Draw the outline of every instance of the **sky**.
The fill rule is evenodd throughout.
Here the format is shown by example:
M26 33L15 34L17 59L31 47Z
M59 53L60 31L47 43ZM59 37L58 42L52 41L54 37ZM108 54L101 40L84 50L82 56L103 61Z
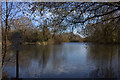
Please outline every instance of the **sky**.
M7 1L10 2L26 2L24 1L29 2L74 2L72 1L76 2L74 1L79 2L85 2L83 1L88 2L119 2L119 0L0 0L3 2Z
M25 17L29 17L32 21L33 25L37 27L38 26L42 25L45 23L43 21L47 19L53 20L51 19L57 16L58 15L56 15L51 12L50 12L48 8L45 9L44 12L40 12L44 14L42 15L41 15L38 9L32 14L30 13L32 12L28 12L28 9L32 8L32 6L30 7L29 8L27 4L22 5L24 4L21 4L21 5L17 7L15 6L19 3L18 2L14 2L13 5L14 5L13 8L15 8L11 10L11 16L11 17L8 18L11 18L13 16L12 15L17 14L13 17L16 18L19 18L23 16ZM75 24L73 25L78 27L74 29L74 33L77 34L77 31L81 31L82 30L81 27L85 28L85 26L87 23L86 21L85 25ZM3 10L3 14L6 12L4 12L6 8L5 5L5 1L2 5ZM71 26L67 24L71 23L69 22L65 22L67 21L63 20L64 25L66 25ZM84 18L88 17L89 13L84 13ZM22 10L21 11L16 14L17 11L18 9L19 11L18 7ZM73 15L77 15L77 12L75 11L73 11ZM70 28L68 28L67 30L69 33L70 29ZM2 17L6 17L4 14ZM67 16L67 18L71 18L69 17ZM93 21L90 22L93 23ZM81 36L83 37L82 34ZM24 10L24 14L23 12ZM92 15L94 15L93 13ZM65 6L66 8L66 5Z
M21 11L17 13L14 17L15 18L19 18L23 16L25 17L29 17L30 19L34 19L32 21L33 25L37 27L38 26L43 25L44 22L42 22L48 18L49 19L51 19L57 16L58 15L56 15L51 12L46 8L46 9L43 15L41 17L41 15L38 10L38 9L32 14L27 11L25 11L23 10L27 10L31 8L30 6L29 8L27 4L23 4L25 5L22 4L19 6L18 6L21 10ZM10 19L12 16L13 15L17 12L18 8L15 6L19 3L15 2L13 2L13 6L14 4L13 8L15 8L11 10L11 15ZM74 34L78 34L77 32L78 31L82 30L81 27L81 25L77 24L75 25L80 26L74 29ZM6 4L4 1L2 5L3 10L3 14L6 8ZM68 24L67 21L66 23L64 19L63 22L66 26ZM69 32L70 31L70 27L66 30ZM76 11L74 11L74 15L77 15ZM87 14L84 14L84 17L87 17ZM80 36L83 37L85 36L79 34ZM25 12L23 14L22 10L23 11ZM4 14L3 17L6 17Z

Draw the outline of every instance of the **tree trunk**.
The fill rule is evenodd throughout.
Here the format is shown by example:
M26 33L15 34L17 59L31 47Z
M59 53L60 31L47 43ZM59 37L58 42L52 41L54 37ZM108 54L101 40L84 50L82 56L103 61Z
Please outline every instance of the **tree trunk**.
M3 27L2 22L2 2L0 2L0 7L1 5L0 12L1 10L0 14L1 22L0 33L1 31L0 36L0 79L2 79L2 46L3 42L2 41L3 37L2 39L2 31Z
M18 80L19 76L19 51L17 49L16 54L16 77Z
M7 33L8 21L8 3L6 1L6 22L5 20L6 24L5 28L4 41L4 49L3 54L2 65L3 67L5 56L6 56L7 46Z

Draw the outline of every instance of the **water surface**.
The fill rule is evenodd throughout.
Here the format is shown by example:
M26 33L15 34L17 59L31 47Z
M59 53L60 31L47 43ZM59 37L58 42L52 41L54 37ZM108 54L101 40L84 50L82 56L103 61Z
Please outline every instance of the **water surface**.
M120 76L119 73L119 66L120 54L119 56L120 49L119 45L108 45L102 44L84 43L64 43L60 45L50 45L46 46L36 45L27 45L23 46L21 50L19 52L19 77L22 78L94 78L117 78ZM13 49L9 49L7 53L8 54L6 57L6 63L7 63L3 71L3 75L5 73L7 73L9 78L14 77L16 77L16 51Z

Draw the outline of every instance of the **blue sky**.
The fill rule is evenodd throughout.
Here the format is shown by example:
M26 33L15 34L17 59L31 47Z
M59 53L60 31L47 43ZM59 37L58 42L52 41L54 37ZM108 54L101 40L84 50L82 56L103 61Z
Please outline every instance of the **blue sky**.
M53 20L51 19L58 16L49 11L50 10L46 8L46 9L43 15L41 17L41 14L40 14L38 9L32 14L27 11L24 11L25 10L26 10L30 9L27 4L22 5L24 4L19 5L21 6L16 7L18 4L17 2L13 2L13 8L15 8L11 10L11 17L8 18L11 18L12 16L13 15L17 12L18 8L18 7L22 10L21 11L17 13L14 17L15 18L19 18L23 16L25 17L29 17L31 19L35 19L35 20L32 20L33 25L36 26L42 25L45 23L43 21L47 19L47 18ZM74 29L74 33L77 34L77 31L80 31L82 26L78 24L76 24L76 26L80 26ZM3 15L6 8L6 4L5 1L2 5L3 11ZM64 25L66 25L70 23L65 22L65 20L63 20ZM68 27L67 31L69 32L71 29L71 27ZM73 14L76 15L77 15L76 11L75 10ZM86 14L83 16L86 17ZM24 13L23 15L23 10L24 12ZM2 16L5 17L5 15ZM81 36L83 37L82 34ZM37 21L35 21L36 19ZM71 25L67 25L69 26ZM9 3L8 4L9 6Z
M51 11L47 8L46 7L44 11L46 12L41 12L45 14L41 15L38 8L32 15L31 12L28 12L28 9L32 8L32 6L30 7L29 8L27 4L21 4L20 6L16 7L16 6L18 3L17 2L13 2L13 6L14 4L13 8L15 8L11 10L11 15L13 15L17 12L18 8L18 7L22 10L21 11L17 13L14 17L14 18L18 18L24 16L25 17L29 17L31 19L34 26L39 26L44 24L44 20L48 19L47 18L52 20L52 18L57 17L57 15L52 13L53 12L49 12ZM74 33L77 34L77 31L81 31L83 29L81 27L85 28L85 26L88 22L86 22L85 25L76 24L73 25L78 27L74 29ZM69 23L64 20L63 21L64 25L67 25L68 27L67 31L69 32L71 29L70 25L69 24ZM83 14L84 18L88 17L89 13L85 13ZM3 14L6 7L5 6L5 4L6 6L5 1L2 6L3 6L4 10L3 8ZM79 14L74 10L73 13L75 15ZM70 8L68 9L72 9L72 6L71 8L69 4L69 6ZM68 17L69 15L65 18L69 18L68 19L71 17ZM63 6L66 7L67 7L67 5ZM73 1L73 3L71 5L75 3ZM5 15L2 16L5 17ZM84 36L82 35L81 35L82 37ZM93 22L92 20L91 23ZM24 15L23 13L24 11ZM8 4L9 6L9 3Z

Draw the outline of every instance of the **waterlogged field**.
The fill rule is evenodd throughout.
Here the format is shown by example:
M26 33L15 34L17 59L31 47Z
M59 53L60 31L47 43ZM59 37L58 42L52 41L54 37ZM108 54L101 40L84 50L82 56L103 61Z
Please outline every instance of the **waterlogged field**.
M46 46L38 45L29 45L23 46L19 53L18 60L19 58L19 78L117 78L120 76L119 73L120 69L119 68L120 64L119 63L120 54L119 56L120 46L118 45L111 45L86 43L64 43L60 45L44 45ZM3 75L7 73L7 77L12 78L12 77L16 77L16 51L13 50L15 49L9 49L7 53L8 54L6 57L5 63L6 63L3 71Z

